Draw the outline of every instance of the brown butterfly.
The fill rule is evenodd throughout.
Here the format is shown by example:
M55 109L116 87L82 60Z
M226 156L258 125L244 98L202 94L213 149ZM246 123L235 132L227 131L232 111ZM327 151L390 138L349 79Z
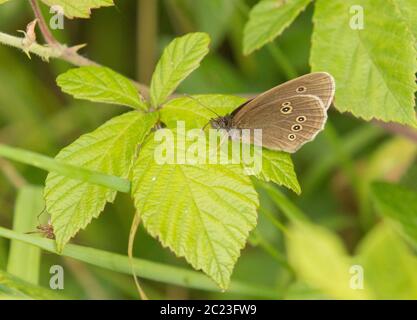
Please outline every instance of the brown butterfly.
M230 114L211 119L209 124L215 129L225 129L228 133L233 129L262 129L262 141L242 141L253 143L274 150L279 150L291 153L295 152L304 144L314 139L319 132L323 129L327 119L327 111L333 100L335 92L335 82L332 76L324 71L305 75L275 87L244 103Z

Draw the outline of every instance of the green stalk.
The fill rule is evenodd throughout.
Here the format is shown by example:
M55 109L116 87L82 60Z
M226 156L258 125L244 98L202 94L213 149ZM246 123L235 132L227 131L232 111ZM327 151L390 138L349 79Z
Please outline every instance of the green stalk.
M274 186L264 182L258 180L252 179L253 182L256 188L260 188L266 191L271 198L277 206L285 215L292 223L304 222L308 221L308 217L294 204L280 191Z
M200 290L219 292L220 290L211 279L201 273L176 267L166 265L142 259L135 258L133 261L133 267L138 276L147 279ZM83 246L68 244L63 250L62 255L68 257L120 273L131 274L132 269L128 257L122 255ZM232 281L230 287L227 292L240 294L252 297L275 299L279 298L279 293L272 289L258 286L238 281ZM0 227L0 236L10 239L17 240L36 246L46 251L58 254L56 250L54 241L39 237L21 234L5 228Z
M44 203L42 195L42 187L27 185L18 190L18 192L13 220L13 229L17 232L33 232L38 224L37 217L42 210ZM37 285L39 281L39 274L41 259L41 253L40 249L20 242L15 240L11 241L10 250L8 258L7 272L24 280L33 284Z
M263 250L273 258L284 268L293 276L295 275L295 272L292 267L288 264L287 259L284 255L280 252L270 243L265 239L259 231L255 230L253 234L254 240L254 244L258 244Z
M285 234L288 234L288 230L286 226L282 223L268 210L264 208L260 207L259 208L259 213L263 214L272 224L276 229Z
M0 143L0 156L36 167L48 171L60 174L70 178L95 184L110 188L122 192L126 193L130 192L130 182L127 180L119 177L113 176L67 164L49 157L39 154L21 149L10 147Z
M153 71L155 67L155 58L157 50L157 41L158 33L157 35L158 23L158 1L156 0L148 1L150 0L139 0L137 6L137 17L138 15L137 24L137 76L140 82L146 84L150 84Z

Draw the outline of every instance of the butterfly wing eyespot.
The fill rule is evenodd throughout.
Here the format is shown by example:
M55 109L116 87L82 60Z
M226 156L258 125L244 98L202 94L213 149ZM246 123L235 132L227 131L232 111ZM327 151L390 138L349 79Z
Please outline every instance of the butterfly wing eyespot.
M307 88L305 86L301 86L297 88L296 91L298 93L302 93L306 92Z
M292 112L293 108L291 105L291 102L285 102L283 103L282 104L281 113L286 114L290 114Z
M299 123L302 123L306 121L308 119L304 116L301 116L297 117L296 121Z
M304 128L299 124L294 124L291 128L292 131L297 132L302 130Z
M288 137L289 140L292 141L296 140L296 135L294 134L289 134Z

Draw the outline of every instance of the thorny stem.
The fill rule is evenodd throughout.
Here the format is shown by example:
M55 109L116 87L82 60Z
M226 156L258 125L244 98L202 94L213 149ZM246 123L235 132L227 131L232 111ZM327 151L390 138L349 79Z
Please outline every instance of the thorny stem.
M382 128L387 131L391 133L405 137L412 141L417 142L417 130L414 129L408 126L401 125L396 123L386 123L379 121L373 121L374 123Z
M31 5L35 15L38 20L42 34L48 44L44 46L34 42L29 48L26 48L23 43L24 38L17 37L1 32L0 33L0 43L20 49L39 56L45 61L47 61L51 58L60 59L77 66L90 66L99 65L99 64L89 59L82 56L77 53L77 48L68 47L60 43L54 38L47 25L44 18L41 14L37 0L30 0ZM417 142L417 131L410 127L404 125L393 123L386 124L379 121L375 123L386 130L386 131L403 136ZM149 88L145 85L132 80L132 81L145 99L149 99ZM238 96L248 97L252 97L252 94L242 94Z
M40 10L37 0L30 0L30 3L34 12L34 14L38 21L41 32L48 45L41 45L35 42L28 47L25 47L23 40L24 38L17 37L1 32L0 33L0 43L20 49L23 51L37 55L45 61L49 61L50 58L60 59L68 62L76 66L100 66L96 62L78 54L77 50L81 48L81 46L69 47L58 42L50 31L44 18ZM145 99L149 99L149 88L142 84L132 80L132 81Z
M30 3L36 18L37 18L40 29L43 36L46 42L51 46L59 46L59 42L55 39L48 27L44 18L42 14L37 0L30 0Z

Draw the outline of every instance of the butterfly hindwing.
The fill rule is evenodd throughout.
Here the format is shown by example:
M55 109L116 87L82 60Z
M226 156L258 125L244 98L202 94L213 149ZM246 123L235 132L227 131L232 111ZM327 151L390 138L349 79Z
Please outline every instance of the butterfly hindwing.
M324 127L327 117L326 109L321 99L312 95L299 95L286 98L279 98L261 105L255 109L250 108L250 103L239 111L240 116L233 119L234 125L240 129L262 129L262 146L274 150L280 150L292 153L296 151L305 143L312 140ZM243 141L260 145L261 143L252 139L251 141ZM251 136L254 136L253 131Z

